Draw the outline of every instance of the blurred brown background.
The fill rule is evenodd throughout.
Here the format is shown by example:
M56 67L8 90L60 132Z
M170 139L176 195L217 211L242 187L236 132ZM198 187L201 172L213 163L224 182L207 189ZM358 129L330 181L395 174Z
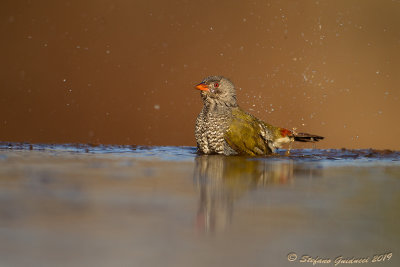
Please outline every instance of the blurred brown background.
M195 145L193 130L195 119L202 106L199 93L192 88L206 76L216 73L231 78L239 88L238 99L242 107L264 120L277 125L323 135L328 138L318 148L379 148L400 149L399 99L400 61L400 1L380 0L306 1L302 0L274 1L188 1L133 1L111 0L71 1L0 1L1 62L0 83L0 141L20 141L54 143L86 143L164 145Z

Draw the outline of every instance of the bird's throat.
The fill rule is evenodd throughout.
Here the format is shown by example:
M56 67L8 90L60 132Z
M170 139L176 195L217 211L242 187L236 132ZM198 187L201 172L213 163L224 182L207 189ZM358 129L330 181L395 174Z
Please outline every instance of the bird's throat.
M237 107L237 105L232 105L226 102L222 102L218 100L209 98L208 97L207 101L204 101L204 110L206 113L219 114L226 114L231 113L233 108Z

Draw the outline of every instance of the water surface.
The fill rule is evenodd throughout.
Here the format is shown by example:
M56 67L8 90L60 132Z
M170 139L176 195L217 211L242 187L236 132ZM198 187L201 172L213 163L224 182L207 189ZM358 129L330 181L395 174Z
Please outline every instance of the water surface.
M340 256L347 258L367 258L370 265L374 255L386 254L385 261L375 265L399 266L400 231L398 225L400 217L400 153L395 151L357 150L295 150L288 156L282 151L272 157L256 158L197 155L194 147L154 147L132 146L55 145L0 143L0 266L304 266L313 264L299 262L307 258L331 260L331 264L316 263L323 266L334 266L333 261ZM296 253L297 257L293 262L288 260L288 253Z

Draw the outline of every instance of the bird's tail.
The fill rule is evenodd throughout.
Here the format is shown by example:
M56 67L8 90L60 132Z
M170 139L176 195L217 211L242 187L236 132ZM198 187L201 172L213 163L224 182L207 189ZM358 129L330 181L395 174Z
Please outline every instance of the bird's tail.
M300 142L317 142L324 139L324 137L316 135L305 133L294 133L293 136L294 136L294 140Z

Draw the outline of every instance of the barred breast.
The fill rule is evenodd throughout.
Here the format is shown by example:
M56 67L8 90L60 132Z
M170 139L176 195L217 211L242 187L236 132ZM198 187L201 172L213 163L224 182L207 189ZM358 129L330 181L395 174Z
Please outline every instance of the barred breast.
M209 154L219 154L232 155L237 153L233 149L229 147L225 140L224 135L228 128L231 117L231 113L220 113L210 112L204 107L198 116L196 121L195 134L198 149L200 153Z

